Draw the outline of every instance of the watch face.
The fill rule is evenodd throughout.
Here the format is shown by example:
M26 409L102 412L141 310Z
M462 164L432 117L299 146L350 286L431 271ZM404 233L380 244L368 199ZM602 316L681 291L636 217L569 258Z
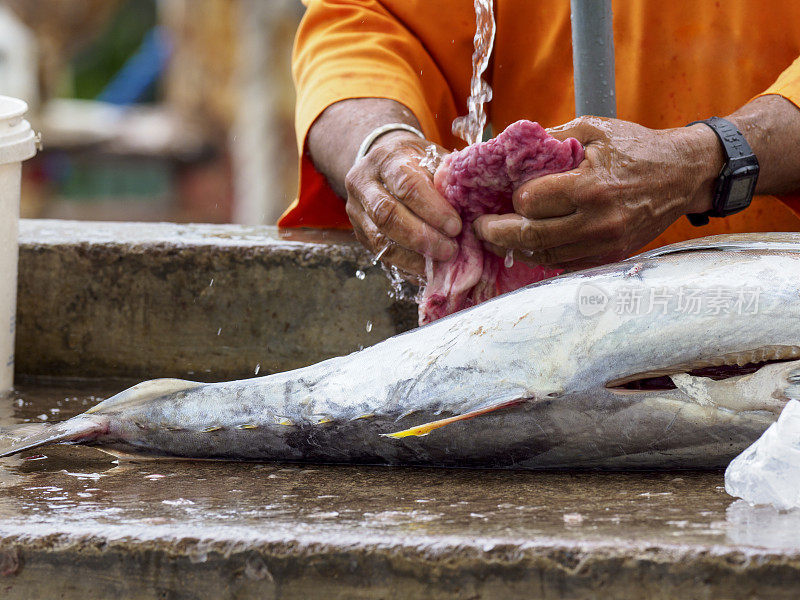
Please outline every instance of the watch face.
M751 188L754 180L750 177L738 178L733 181L731 187L729 197L729 204L739 205L749 197Z
M735 210L746 207L749 204L753 194L757 178L750 175L735 178L731 183L730 191L725 208L727 210Z

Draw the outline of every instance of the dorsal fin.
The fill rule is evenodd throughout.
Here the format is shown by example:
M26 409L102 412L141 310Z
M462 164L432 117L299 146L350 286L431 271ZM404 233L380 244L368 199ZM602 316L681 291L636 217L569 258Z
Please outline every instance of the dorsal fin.
M207 384L178 379L163 378L143 382L133 386L109 398L86 411L86 413L102 413L119 406L134 403L146 402L165 395L197 388Z
M648 251L634 256L626 260L632 261L685 252L717 250L722 251L740 251L755 250L781 252L795 252L800 253L800 233L794 232L770 232L766 233L750 233L724 234L688 240Z

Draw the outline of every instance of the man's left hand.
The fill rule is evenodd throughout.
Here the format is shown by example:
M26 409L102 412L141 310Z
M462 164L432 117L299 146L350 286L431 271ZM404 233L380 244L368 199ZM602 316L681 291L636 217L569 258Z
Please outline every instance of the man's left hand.
M723 154L714 132L705 125L655 131L627 121L595 117L582 117L548 132L559 140L575 136L585 147L585 159L575 170L534 179L514 191L513 200L515 214L481 216L474 224L476 234L495 252L503 256L506 249L515 249L515 258L537 264L575 270L622 259L651 241L676 220L687 213L701 213L711 209L712 189L723 163Z

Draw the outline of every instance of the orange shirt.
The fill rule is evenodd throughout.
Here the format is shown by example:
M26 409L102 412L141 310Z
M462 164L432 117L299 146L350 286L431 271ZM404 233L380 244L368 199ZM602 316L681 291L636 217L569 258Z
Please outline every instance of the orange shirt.
M465 145L450 132L452 120L466 110L476 18L470 0L305 0L308 7L296 37L293 67L297 88L296 129L300 158L300 196L278 222L283 227L350 227L343 201L334 194L304 151L309 127L327 106L347 98L376 97L393 99L412 109L428 139L453 149ZM636 0L616 0L613 4L618 117L653 128L677 127L698 119L729 114L760 93L780 94L800 107L800 3L777 0ZM574 118L574 102L569 1L561 0L496 0L496 39L488 79L495 93L487 112L496 133L521 117L537 121L546 127L561 124ZM748 210L697 229L685 219L678 220L651 245L724 232L783 230L800 230L800 199L758 197Z

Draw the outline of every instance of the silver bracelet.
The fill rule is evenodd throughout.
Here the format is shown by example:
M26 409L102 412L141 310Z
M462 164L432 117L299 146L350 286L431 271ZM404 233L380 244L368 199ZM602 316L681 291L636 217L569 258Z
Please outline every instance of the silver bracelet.
M371 147L377 138L386 133L396 130L403 130L408 131L424 139L424 134L419 130L414 127L404 123L390 123L375 128L365 137L360 146L354 162L354 164L358 162L365 157Z

